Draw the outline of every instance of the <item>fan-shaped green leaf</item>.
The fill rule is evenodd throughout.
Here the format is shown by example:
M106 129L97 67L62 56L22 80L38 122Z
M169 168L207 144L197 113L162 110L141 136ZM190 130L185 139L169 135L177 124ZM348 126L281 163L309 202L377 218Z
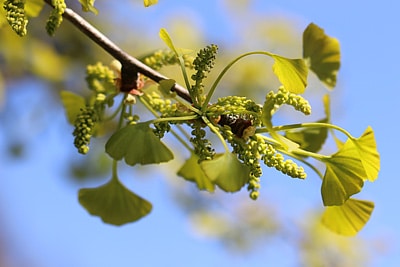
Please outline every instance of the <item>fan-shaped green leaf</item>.
M219 154L212 160L207 160L200 163L201 166L205 173L213 183L219 186L223 190L227 192L234 192L238 191L245 185L248 180L250 171L249 167L242 163L238 160L235 154L231 153L225 153L223 154Z
M303 93L307 85L307 81L308 69L303 59L291 59L272 54L271 56L274 58L273 70L275 74L284 87L290 92L299 94Z
M312 152L318 152L322 147L327 137L328 130L327 127L322 127L318 128L305 128L301 130L297 131L292 131L286 132L285 137L299 144L301 149L306 150ZM326 123L328 119L324 119L319 121L318 122Z
M150 6L158 3L158 0L144 0L144 5L145 7L149 7Z
M179 170L177 174L185 179L196 183L199 190L205 190L210 192L214 192L215 186L210 180L205 173L198 162L199 161L199 157L197 155L193 154L191 156Z
M355 199L349 198L344 204L340 206L336 206L326 207L326 208L322 216L322 222L327 228L336 233L341 235L348 236L353 236L357 234L364 226L368 221L373 211L374 207L374 203L369 201Z
M323 160L326 165L326 169L322 184L321 190L323 202L325 206L341 205L351 196L359 192L363 186L366 175L358 150L351 140L347 140L341 149L330 157Z
M81 111L81 109L85 107L85 99L81 96L72 92L68 91L61 91L60 93L61 101L64 107L67 117L69 123L74 124L75 121L78 115Z
M101 217L103 222L115 225L122 225L127 223L136 221L147 215L152 209L152 204L146 200L135 194L122 185L117 178L114 178L105 184L96 188L86 188L79 190L79 202L90 214Z
M148 123L138 123L136 124L132 124L120 129L112 135L106 144L106 151L114 160L121 160L123 157L128 165L143 164L149 164L165 162L173 159L173 154L160 140L154 133L152 129L150 128Z
M380 157L378 152L374 135L373 129L369 126L362 135L361 137L353 140L354 143L359 152L361 161L364 167L366 174L365 180L366 179L372 182L377 178L380 168Z
M319 27L316 24L310 23L303 33L303 57L308 61L310 65L310 69L317 75L320 80L326 84L329 88L333 88L336 84L337 73L340 67L340 46L339 41L335 38L330 37L325 34L324 30Z

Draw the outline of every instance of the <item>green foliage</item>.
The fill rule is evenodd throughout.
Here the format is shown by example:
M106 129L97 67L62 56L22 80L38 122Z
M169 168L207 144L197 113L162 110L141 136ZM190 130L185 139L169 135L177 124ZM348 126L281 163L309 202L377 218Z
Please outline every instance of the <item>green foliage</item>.
M98 10L94 7L94 4L95 0L79 0L80 4L81 2L82 10L86 12L91 12L97 15L98 14Z
M231 61L219 72L211 85L206 87L206 79L213 70L217 52L217 45L210 45L200 50L194 59L186 50L176 47L166 29L161 29L159 35L170 51L160 50L145 56L140 60L154 69L159 70L168 65L178 65L181 70L189 98L181 96L187 92L176 91L176 77L153 79L159 82L158 88L151 85L147 78L140 75L134 88L120 92L120 87L124 81L121 72L131 60L122 61L118 67L108 67L99 62L88 66L86 72L86 81L91 94L88 99L69 92L61 92L61 99L67 113L68 121L74 124L74 144L80 153L87 154L92 136L96 136L97 129L102 129L108 137L104 150L113 160L112 179L101 187L79 190L79 202L92 214L101 217L104 222L116 225L120 225L140 219L151 211L151 204L127 189L117 179L117 162L124 160L128 165L165 163L174 159L174 153L160 140L167 134L173 134L190 155L178 171L178 175L196 184L198 189L213 192L218 188L226 192L237 192L246 186L251 199L256 200L260 193L263 164L293 178L305 179L307 174L303 166L309 167L322 179L321 192L323 202L326 209L321 221L331 230L341 235L354 235L366 224L373 210L373 203L350 198L361 191L365 181L373 182L377 178L380 167L380 160L372 128L368 127L361 137L356 138L343 129L331 123L328 96L323 99L326 118L317 122L275 126L272 119L283 105L289 105L306 115L311 114L311 105L301 94L306 90L309 69L317 75L321 82L331 88L335 86L340 63L340 49L338 40L325 34L324 30L312 23L303 32L303 58L291 59L265 51L255 51L242 54ZM261 104L245 96L226 95L212 102L213 96L229 69L241 59L251 55L268 56L274 60L273 71L282 85L275 91L265 92L265 99ZM27 15L36 16L42 7L36 0L27 5L21 0L6 0L3 5L7 20L17 34L26 35ZM66 6L64 0L52 0L53 10L46 25L47 32L52 36L60 25ZM318 154L330 134L338 145L338 151L329 155ZM80 0L83 10L97 14L93 0L87 1ZM150 120L140 112L135 105L141 105L154 116ZM325 164L325 175L318 165L314 166L310 158ZM343 132L348 139L344 142L335 136L335 131ZM157 1L144 1L145 6L156 5ZM137 69L130 66L133 70L132 77L137 77ZM195 74L188 75L189 70Z
M173 154L159 139L154 133L152 129L150 128L148 123L139 123L126 126L114 133L110 138L106 144L106 151L113 159L118 160L125 159L126 164L133 166L137 164L150 164L166 162L173 159Z
M303 59L290 59L280 56L276 55L272 55L275 61L273 68L274 73L276 74L280 81L286 89L290 92L300 94L304 92L307 85L307 81L308 69Z
M245 185L249 178L249 168L237 159L236 155L229 153L219 154L212 160L202 161L201 166L207 177L209 177L210 181L226 192L234 192L238 191Z
M72 92L66 91L61 91L60 94L61 100L65 110L67 118L70 124L73 124L78 116L80 115L81 111L85 106L85 99L81 96Z
M339 206L331 206L326 208L322 216L322 223L329 229L336 233L347 236L354 236L362 229L369 219L374 208L374 203L369 201L359 200L350 198L343 205Z
M338 40L325 34L324 30L319 27L315 24L311 22L306 29L303 34L303 56L307 61L311 70L318 76L318 78L330 88L335 87L337 78L337 73L340 67L340 45Z
M144 0L144 5L145 7L149 7L150 6L158 3L158 0Z
M102 220L106 223L116 225L121 225L139 220L140 219L150 213L152 209L152 204L129 190L114 176L108 183L96 188L84 188L79 190L79 202L90 214L101 217Z
M182 167L178 170L177 175L178 175L189 181L195 182L199 190L205 190L210 192L214 192L215 190L215 185L210 179L205 172L200 166L198 163L202 160L200 160L199 156L194 153L192 153L189 159L187 159Z
M124 159L128 165L161 163L173 160L174 154L159 140L167 133L171 132L190 153L189 157L178 171L178 175L196 184L199 190L214 192L216 187L228 192L236 192L246 185L252 199L257 199L260 193L260 184L263 164L293 178L305 179L307 175L301 163L311 167L322 179L321 193L324 205L328 206L323 217L324 224L330 229L340 234L349 235L359 231L366 223L372 210L367 202L351 200L351 196L361 191L365 180L373 181L377 176L379 169L379 158L373 133L371 127L359 138L355 138L341 128L330 123L330 115L328 99L324 99L327 119L311 123L302 123L290 125L274 126L272 118L283 105L289 105L306 115L311 114L311 107L308 101L297 92L303 92L307 82L307 68L303 59L290 59L267 52L260 51L243 54L232 61L221 71L207 93L203 92L207 72L212 71L217 49L215 45L208 46L199 52L193 62L189 63L182 49L176 48L166 30L162 28L160 36L172 52L160 51L147 55L142 60L158 69L171 64L180 65L192 102L188 104L171 91L176 83L173 79L161 80L158 88L148 89L144 87L125 95L114 116L120 113L119 125L106 143L106 152L115 162ZM214 104L209 101L222 78L233 64L243 57L255 54L266 55L275 59L273 70L283 85L276 91L268 92L262 105L243 96L228 96L219 98ZM98 100L98 95L104 93L109 100L101 102L94 101L96 110L105 110L115 104L112 100L118 93L113 72L100 63L88 67L86 81ZM347 135L348 139L337 152L329 156L317 154L332 130L338 130ZM337 222L329 219L337 213L350 215L352 209L362 209L364 207L365 213L352 229L345 220ZM133 112L132 106L137 104L136 98L154 115L154 119L138 123L140 115ZM325 175L307 161L309 157L326 164ZM215 134L225 151L220 153L209 139L208 134ZM195 82L193 86L189 83L187 68L196 70L191 77ZM191 128L190 133L183 133L186 129L179 126L183 123ZM70 106L67 100L76 96L64 96L64 106ZM69 115L74 112L70 108Z

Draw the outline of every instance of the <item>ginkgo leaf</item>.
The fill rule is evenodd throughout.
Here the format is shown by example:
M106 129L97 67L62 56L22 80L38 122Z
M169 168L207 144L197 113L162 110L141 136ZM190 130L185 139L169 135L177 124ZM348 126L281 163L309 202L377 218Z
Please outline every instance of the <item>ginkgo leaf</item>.
M324 212L322 215L322 224L332 231L338 234L346 236L355 236L365 225L368 221L373 211L374 207L374 203L369 201L355 199L349 198L344 204L340 206L336 206L326 207Z
M199 190L205 190L210 192L214 192L215 188L215 186L207 176L203 170L198 162L199 161L199 157L195 154L192 153L190 157L179 170L177 174L185 179L196 183Z
M250 168L238 160L235 154L231 153L225 153L223 154L218 154L214 159L210 160L202 161L200 164L205 173L210 180L219 187L223 190L227 192L234 192L238 191L245 185L249 178Z
M112 178L108 183L96 188L88 188L80 189L78 196L80 204L91 214L100 217L106 223L116 225L121 225L136 221L149 214L152 209L152 204L129 190L122 184L121 184L117 178Z
M347 140L343 146L339 151L327 158L323 159L323 160L326 165L326 169L321 188L321 192L324 206L342 205L351 196L359 192L363 186L366 175L358 150L351 140Z
M95 14L96 15L98 14L98 10L94 7L94 4L95 0L79 0L80 4L81 2L82 10L85 12L91 12Z
M178 55L178 53L174 45L173 46L172 38L171 40L170 36L165 28L161 28L159 34L160 37L164 42L171 50L175 52L176 55Z
M307 81L308 69L303 59L291 59L276 55L271 55L274 59L273 71L280 81L285 88L290 92L300 94L304 92L307 85Z
M151 164L165 162L169 161L173 159L173 154L160 140L154 133L152 129L150 128L148 123L138 123L136 124L132 124L120 129L112 135L106 144L106 151L114 160L121 160L123 157L128 165L143 164Z
M301 130L295 131L290 131L286 132L285 137L299 144L301 149L306 150L312 152L318 152L322 147L327 137L328 130L327 127L322 127L317 128L305 128ZM319 122L326 123L327 119L317 121Z
M318 78L330 88L332 88L336 86L337 73L340 67L340 45L338 40L329 36L325 34L324 30L319 27L315 24L311 22L305 30L303 34L303 57L307 60L310 65L310 69L318 76Z
M171 79L164 79L166 80L161 80L159 83L159 89L164 96L167 97L173 97L175 95L171 90L175 84L176 82L175 80Z
M30 1L26 1L25 4L24 10L25 10L27 16L32 17L37 17L43 8L43 7L45 3L43 0L28 0Z
M81 96L72 92L68 91L61 91L60 93L61 101L64 107L67 117L69 123L74 124L75 121L77 117L80 113L81 109L85 107L85 99Z
M362 136L356 139L352 139L355 145L359 152L361 161L364 167L366 174L365 180L366 179L372 182L377 178L380 168L380 157L377 148L373 130L369 125Z
M158 3L158 0L144 0L144 5L145 7L149 7L150 6Z

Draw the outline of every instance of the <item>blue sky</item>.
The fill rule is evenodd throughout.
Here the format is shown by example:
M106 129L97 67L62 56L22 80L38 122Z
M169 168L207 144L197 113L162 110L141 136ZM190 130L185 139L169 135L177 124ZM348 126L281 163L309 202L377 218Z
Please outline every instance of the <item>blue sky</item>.
M70 182L59 173L70 151L63 137L59 135L59 129L72 130L66 125L61 109L55 116L54 127L38 133L30 128L23 131L32 132L23 138L30 138L29 149L22 162L0 154L0 209L3 217L0 221L8 230L6 234L10 241L10 251L16 251L23 265L34 266L129 266L137 264L143 266L247 266L264 266L266 258L270 262L280 262L279 266L294 266L295 259L264 249L247 257L233 256L224 250L217 241L199 238L193 234L185 216L170 199L170 195L165 191L166 182L160 177L154 177L143 181L127 180L127 186L134 187L152 201L155 206L152 214L137 223L120 228L103 224L96 218L89 216L76 201L76 193L80 186ZM338 117L333 121L356 135L360 135L369 124L374 128L381 159L381 170L378 180L373 184L366 184L361 196L375 202L376 207L370 221L359 235L365 238L383 237L391 247L384 257L377 257L372 266L395 266L400 260L399 248L400 232L397 227L400 223L397 206L399 202L396 153L400 147L397 138L399 106L397 102L398 90L399 61L398 44L400 40L399 3L392 1L337 1L329 3L321 1L250 1L249 13L267 17L276 14L292 18L297 22L299 32L310 22L314 22L324 28L328 34L340 39L342 54L342 65L339 75L339 85L337 90L341 103ZM235 40L244 23L224 13L224 1L180 1L160 0L160 4L147 10L141 10L141 6L133 4L129 7L136 12L147 12L142 19L152 22L149 32L158 38L158 29L166 26L164 18L184 12L195 16L197 23L210 40L223 42L226 35ZM24 96L12 94L8 95L6 106L12 101L22 101L28 105L40 105L42 94L38 94L38 88L30 88ZM29 117L29 113L16 118L21 126ZM45 142L55 149L46 150L38 156L37 152L42 150ZM0 134L0 149L5 148L6 136ZM282 206L290 208L293 204L289 198ZM274 185L277 190L281 189L278 185Z

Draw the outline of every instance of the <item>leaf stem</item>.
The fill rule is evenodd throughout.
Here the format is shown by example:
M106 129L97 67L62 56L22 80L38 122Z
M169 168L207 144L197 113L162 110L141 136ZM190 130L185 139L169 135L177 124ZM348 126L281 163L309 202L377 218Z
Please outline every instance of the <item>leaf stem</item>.
M220 73L214 82L209 91L207 95L204 103L202 107L202 111L206 110L207 106L210 101L212 96L215 92L216 88L220 81L229 69L238 61L243 58L251 55L255 55L259 54L268 56L272 57L274 54L271 53L266 51L251 51L253 52L248 52L243 54L239 56L233 60L227 65L225 67Z
M230 151L229 148L226 143L225 140L221 134L218 130L210 121L206 116L202 116L202 120L204 121L214 134L218 135L217 136L221 141L221 142L223 145L226 152L227 153L231 152Z
M289 124L290 125L275 126L272 128L276 131L284 131L293 129L306 128L319 128L324 127L337 130L341 132L351 139L355 139L349 132L342 128L336 125L328 123L313 122L311 123Z

